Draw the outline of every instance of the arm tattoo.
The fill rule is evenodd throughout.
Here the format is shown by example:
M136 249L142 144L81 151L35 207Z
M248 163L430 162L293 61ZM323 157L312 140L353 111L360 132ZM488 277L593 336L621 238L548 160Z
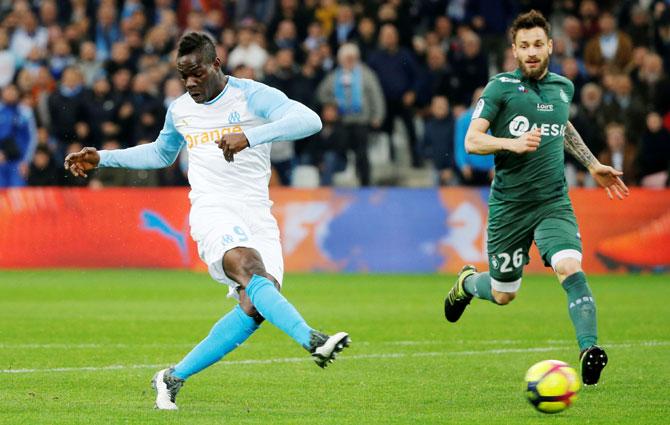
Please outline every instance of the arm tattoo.
M574 126L568 121L565 132L564 145L565 149L585 167L588 168L589 166L597 161L594 155L586 145Z

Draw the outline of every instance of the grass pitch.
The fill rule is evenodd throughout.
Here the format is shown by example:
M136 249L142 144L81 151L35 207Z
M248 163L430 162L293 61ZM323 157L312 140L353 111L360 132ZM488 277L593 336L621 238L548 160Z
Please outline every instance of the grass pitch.
M225 298L227 288L213 283L206 274L173 271L117 270L113 271L40 271L0 272L0 424L166 424L256 423L261 424L411 424L474 423L497 424L556 423L648 424L667 423L670 409L667 385L670 381L670 283L667 276L593 276L589 279L598 305L600 341L608 350L610 362L598 387L584 389L573 407L553 417L536 412L523 396L523 375L535 361L553 358L577 364L577 349L563 291L552 276L526 276L519 298L504 308L475 299L458 324L449 324L443 319L442 301L454 278L441 276L287 275L283 292L311 324L327 332L347 330L354 342L326 371L315 366L304 350L267 322L249 341L218 364L191 378L180 392L178 412L154 411L150 380L155 370L175 363L208 332L213 323L230 309L234 302Z

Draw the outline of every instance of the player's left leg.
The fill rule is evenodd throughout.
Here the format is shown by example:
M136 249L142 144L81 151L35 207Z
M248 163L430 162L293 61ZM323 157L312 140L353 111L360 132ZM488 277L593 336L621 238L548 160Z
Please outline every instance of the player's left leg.
M172 375L180 379L186 379L218 361L231 351L247 340L258 328L263 319L255 309L242 288L240 292L240 303L224 316L213 326L208 335L179 362L174 368ZM273 281L273 277L267 276ZM276 287L279 284L275 282Z
M580 351L580 359L583 383L587 385L595 384L599 381L600 374L607 362L607 356L602 348L597 345L597 331L596 308L593 295L581 266L581 242L575 217L569 202L551 207L551 213L537 227L535 233L535 241L546 265L550 265L554 270L561 284L567 295L568 311L574 327Z

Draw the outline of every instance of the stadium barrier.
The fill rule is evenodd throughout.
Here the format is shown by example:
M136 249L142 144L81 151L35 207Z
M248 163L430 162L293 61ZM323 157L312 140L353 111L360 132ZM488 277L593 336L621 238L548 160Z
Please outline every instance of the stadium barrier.
M464 262L487 268L486 244L487 189L456 188L430 189L381 188L375 189L330 189L302 190L278 188L272 190L273 210L279 222L287 271L332 271L381 273L456 272ZM98 190L58 188L23 188L0 190L0 268L35 268L58 267L93 268L116 267L178 268L204 269L189 233L187 188L114 188ZM656 270L669 265L670 239L670 190L657 191L634 189L626 201L609 201L603 191L582 189L570 191L584 244L584 267L590 272L604 272L623 261L604 257L608 242L613 247L625 245L637 252L637 257L667 264L656 264ZM533 247L528 272L551 271L542 265L537 249ZM644 265L628 264L628 270L636 270ZM620 241L629 237L630 243Z

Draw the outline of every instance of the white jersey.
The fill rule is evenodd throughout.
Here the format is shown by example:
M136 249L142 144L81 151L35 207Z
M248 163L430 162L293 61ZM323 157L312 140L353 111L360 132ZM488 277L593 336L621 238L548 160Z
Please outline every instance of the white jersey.
M321 124L319 117L312 110L297 102L289 99L280 91L255 81L228 77L228 81L222 92L208 103L196 104L187 92L172 103L167 112L164 127L155 143L122 150L100 152L101 158L100 167L161 168L173 163L182 147L187 146L189 157L189 168L188 175L191 188L190 198L192 204L215 204L227 200L246 202L265 202L269 201L268 186L270 175L270 142L294 140L306 137L320 130ZM231 163L226 161L216 143L224 134L244 133L251 147L238 152Z

